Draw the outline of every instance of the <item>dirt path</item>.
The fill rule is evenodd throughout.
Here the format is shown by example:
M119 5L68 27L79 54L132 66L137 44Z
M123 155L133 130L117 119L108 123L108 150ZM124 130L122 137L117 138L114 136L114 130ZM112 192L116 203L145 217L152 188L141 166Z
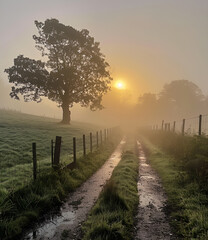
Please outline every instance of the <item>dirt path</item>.
M64 234L66 239L79 239L80 230L82 222L86 219L87 215L97 199L101 191L103 186L110 177L114 169L120 161L122 150L125 143L123 139L111 156L99 170L80 187L74 192L70 195L66 202L62 207L60 211L58 216L53 217L39 226L34 228L28 235L22 239L34 239L38 240L55 239L62 239Z
M137 142L139 150L139 160L140 158L139 174L138 189L140 201L137 218L138 219L136 228L137 230L135 239L146 240L164 240L175 239L172 234L170 228L167 217L163 211L167 198L162 187L160 180L156 173L148 163L140 143Z

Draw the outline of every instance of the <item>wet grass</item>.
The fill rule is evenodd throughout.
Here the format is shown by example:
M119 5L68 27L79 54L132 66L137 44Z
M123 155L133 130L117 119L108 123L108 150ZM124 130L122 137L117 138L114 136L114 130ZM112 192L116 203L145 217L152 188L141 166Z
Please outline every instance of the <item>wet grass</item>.
M51 152L51 139L55 139L56 136L62 136L61 161L62 165L72 162L72 138L77 136L77 150L82 155L82 135L86 134L87 151L89 152L89 133L92 132L94 133L93 143L95 144L95 132L99 127L91 124L74 122L67 126L59 124L59 120L35 116L13 111L0 110L0 187L1 191L7 191L9 192L28 184L32 177L32 142L36 142L37 148L38 174L45 174L51 167L51 160L50 156Z
M94 152L86 155L88 156L77 159L77 168L72 170L67 169L63 170L51 170L45 174L40 176L37 180L22 188L17 191L12 192L8 195L5 190L0 192L0 239L20 239L21 234L25 227L31 226L34 221L37 221L40 216L56 207L60 205L69 192L75 190L79 186L97 170L108 158L114 149L115 147L115 143L119 141L115 136L115 139L104 144Z
M170 215L171 223L178 237L182 239L208 239L208 196L206 180L206 176L200 174L207 168L205 164L203 170L199 167L201 163L197 164L199 158L196 153L204 154L203 160L205 160L205 153L207 148L204 144L208 139L203 139L178 136L169 134L169 137L166 132L166 137L158 133L157 137L150 134L148 136L151 142L145 138L141 138L152 166L156 169L162 179L163 185L168 196L168 201L167 210ZM195 161L194 168L192 165ZM201 147L197 147L198 143ZM204 152L199 149L204 149Z
M90 215L85 223L83 227L83 232L84 234L83 239L86 240L92 239L93 240L112 240L133 239L133 232L132 232L135 213L138 203L137 185L138 167L138 159L134 153L134 145L131 141L131 143L127 145L126 149L122 156L122 158L118 165L114 170L112 176L105 186L92 210Z

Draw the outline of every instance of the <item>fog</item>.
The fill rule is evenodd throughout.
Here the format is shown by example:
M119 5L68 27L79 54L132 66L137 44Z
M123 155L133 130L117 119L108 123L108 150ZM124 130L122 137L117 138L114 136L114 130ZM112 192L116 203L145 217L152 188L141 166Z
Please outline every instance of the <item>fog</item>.
M35 47L32 35L37 33L34 24L34 20L43 20L55 17L65 24L80 29L86 28L95 39L101 43L101 49L110 65L110 71L114 80L111 85L111 91L104 96L102 102L104 109L100 111L92 111L88 108L82 108L79 104L75 104L71 110L72 121L82 121L105 125L123 125L128 127L137 125L158 124L163 120L168 121L206 114L208 110L207 64L208 60L207 42L208 38L208 2L203 0L198 1L186 0L182 2L173 0L167 1L160 0L140 1L107 1L103 2L91 1L56 1L50 2L50 9L48 1L41 2L41 9L39 6L41 1L30 1L21 0L16 2L1 1L0 6L2 40L0 44L1 59L0 64L0 108L9 109L42 116L62 119L62 109L58 108L56 103L44 98L41 103L32 102L26 103L22 99L18 101L10 98L9 94L12 86L8 82L8 77L4 69L12 66L14 58L21 53L29 57L37 59L42 58ZM117 89L114 83L120 79L125 83L125 89ZM171 83L176 80L181 80L178 86L172 86ZM27 7L27 11L22 10Z
M163 119L164 121L171 122L177 120L181 120L184 118L196 117L200 114L208 114L208 99L197 85L187 80L177 80L163 86L160 92L156 93L145 93L139 96L138 97L137 101L133 101L131 92L127 89L116 89L114 86L109 93L105 95L102 103L105 109L96 111L92 111L88 108L84 108L77 104L71 109L72 113L72 121L88 122L104 126L108 126L119 125L126 129L131 129L140 126L155 125L156 123L159 127ZM61 120L62 114L62 109L58 108L57 104L45 98L41 103L31 102L24 103L23 98L19 101L10 98L9 93L11 88L8 84L4 84L1 80L0 97L0 108L3 109L14 110L35 115L59 119Z

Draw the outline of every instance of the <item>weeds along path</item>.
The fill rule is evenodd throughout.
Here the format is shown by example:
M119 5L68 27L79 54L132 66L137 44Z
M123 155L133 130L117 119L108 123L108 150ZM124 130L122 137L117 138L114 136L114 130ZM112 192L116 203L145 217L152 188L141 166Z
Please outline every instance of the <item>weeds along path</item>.
M65 203L62 207L60 212L58 216L52 217L46 222L39 226L35 228L25 237L22 239L34 239L39 240L54 239L79 239L79 235L82 222L86 219L87 216L98 197L106 181L110 178L113 171L121 159L122 150L126 140L122 140L115 150L111 156L100 169L74 192L70 195Z
M163 240L176 239L172 236L171 232L167 217L163 210L165 206L167 199L165 194L161 183L159 178L156 173L148 163L144 152L143 152L141 144L137 142L139 153L140 164L139 165L139 179L138 183L139 203L137 219L136 234L135 239L146 240Z

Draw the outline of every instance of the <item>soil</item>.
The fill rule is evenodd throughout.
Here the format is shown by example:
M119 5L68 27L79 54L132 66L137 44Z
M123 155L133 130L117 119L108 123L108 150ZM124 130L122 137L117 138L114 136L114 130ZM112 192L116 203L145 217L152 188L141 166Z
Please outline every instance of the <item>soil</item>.
M139 150L139 158L140 162L139 169L139 180L137 185L138 187L139 198L139 202L137 218L136 233L135 240L168 240L177 239L173 235L169 224L167 215L166 215L164 210L166 206L167 198L159 178L155 171L151 167L147 160L144 152L140 143L137 142Z
M46 221L38 226L34 227L23 239L34 239L38 240L55 239L81 239L81 226L83 222L87 217L92 207L95 203L103 187L103 186L110 177L114 169L120 161L123 147L125 143L125 140L122 140L115 150L111 156L99 170L76 190L75 192L71 193L64 205L61 208L58 214L52 216Z

